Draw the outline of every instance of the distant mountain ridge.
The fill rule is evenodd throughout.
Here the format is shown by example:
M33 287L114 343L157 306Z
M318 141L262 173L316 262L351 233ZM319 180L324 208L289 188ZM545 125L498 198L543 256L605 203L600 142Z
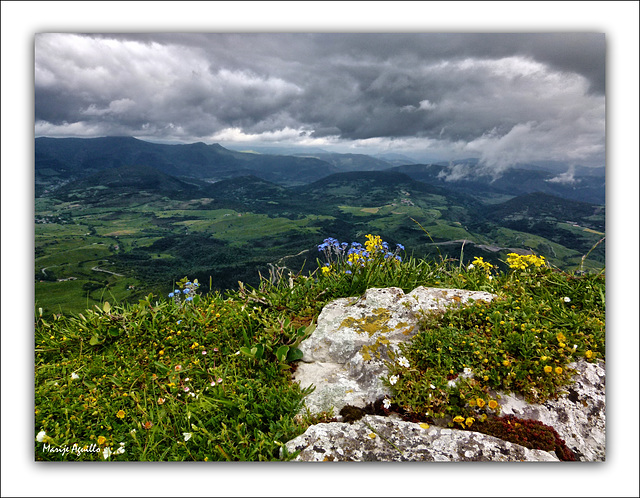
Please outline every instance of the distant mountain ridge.
M602 168L592 169L578 167L561 173L559 162L540 165L521 165L507 170L496 178L488 174L477 174L478 159L465 159L452 163L392 165L402 161L406 156L392 155L376 157L360 154L338 154L316 149L301 155L298 149L290 149L295 155L281 155L234 151L217 144L157 144L130 137L74 138L52 138L40 137L35 139L35 166L36 196L49 193L69 182L87 177L98 172L126 166L146 166L168 175L191 182L204 181L211 183L242 176L251 176L283 186L305 186L334 174L347 172L390 171L405 174L415 181L471 196L483 202L499 202L528 193L540 192L568 199L599 204L605 203L605 179Z

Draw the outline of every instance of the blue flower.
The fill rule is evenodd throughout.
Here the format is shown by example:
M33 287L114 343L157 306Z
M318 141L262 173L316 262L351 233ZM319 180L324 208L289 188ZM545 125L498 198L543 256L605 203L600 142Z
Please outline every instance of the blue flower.
M398 255L394 258L400 262L402 262L402 258Z
M190 289L188 288L186 289L184 289L183 292L184 294L188 294L190 291Z
M174 290L175 295L176 294L180 294L180 290Z
M350 270L346 270L345 273L348 274L352 274L352 271Z
M172 292L168 294L168 297L172 298L174 297L174 293Z
M186 300L187 301L192 301L193 299L193 297L189 296L191 297L187 297Z
M400 250L405 250L405 247L401 244L397 244L397 248Z
M177 323L178 325L181 324L182 320L178 320Z

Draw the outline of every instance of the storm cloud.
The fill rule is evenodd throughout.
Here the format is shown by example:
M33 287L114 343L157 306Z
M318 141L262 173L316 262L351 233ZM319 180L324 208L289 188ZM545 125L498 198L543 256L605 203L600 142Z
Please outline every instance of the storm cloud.
M345 34L264 33L222 34L93 34L43 33L35 37L35 136L82 136L129 135L148 140L234 144L314 145L329 150L371 153L389 151L411 153L416 157L447 159L478 157L484 167L498 172L519 161L554 160L589 166L605 165L605 35L594 33L512 34Z

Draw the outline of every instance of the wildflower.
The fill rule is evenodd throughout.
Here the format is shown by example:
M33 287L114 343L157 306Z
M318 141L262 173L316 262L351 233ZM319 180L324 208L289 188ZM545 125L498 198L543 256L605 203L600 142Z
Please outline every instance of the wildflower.
M178 320L177 323L178 325L181 324L182 320Z
M145 430L148 430L152 428L154 424L150 421L147 421L142 424L142 425Z
M202 355L206 355L207 354L206 350L203 350L202 353Z
M385 409L389 409L391 405L391 401L387 398L386 397L383 401L383 405Z
M394 375L393 374L390 378L389 376L389 382L391 385L395 385L396 384L398 380L398 376Z
M174 371L179 371L183 368L182 367L181 365L177 365L174 367Z
M400 250L405 250L405 247L401 244L397 244L396 247Z
M193 299L194 298L190 296L186 298L186 301L192 301Z
M471 426L475 421L476 420L472 417L469 417L465 420L465 425L466 423L467 427L471 427Z
M103 445L106 441L106 438L104 436L100 436L97 438L97 442L99 446Z
M552 372L552 367L548 365L544 367L544 372L547 373L547 374Z
M453 422L460 423L464 422L465 421L464 417L461 416L457 416L453 418Z
M559 375L562 373L563 369L560 367L556 367L555 369L555 373Z
M124 443L120 443L120 446L115 452L116 455L125 453Z
M123 410L119 410L116 414L117 417L121 419L123 419L125 416L125 412Z
M565 335L561 332L559 332L556 336L557 340L560 343L562 343L567 340L566 339Z
M78 374L74 372L71 374L71 378L74 379L78 379L80 378Z
M485 406L486 402L481 398L477 398L476 403L479 408L481 408Z
M186 386L183 388L184 392L189 392L190 388Z
M222 378L218 378L217 381L217 383L222 383L223 381L223 379Z
M472 264L474 263L472 263L468 265L468 269L470 270L476 267Z
M588 359L590 359L592 358L594 354L593 351L589 350L588 349L585 353L585 357Z
M436 386L434 384L430 384L430 388L432 389L436 389Z
M571 299L568 297L564 297L563 300L566 304L567 303L571 302Z
M502 362L505 367L506 367L510 366L511 362L507 359L506 359Z
M493 410L495 410L498 406L498 402L495 400L491 399L488 404L488 407Z
M186 442L192 437L192 433L187 432L183 432L184 441Z
M405 357L401 357L398 361L398 364L406 368L408 368L410 365L408 361Z
M165 403L165 399L161 397L159 397L156 404L161 405Z
M48 436L47 436L45 431L43 430L42 430L37 434L36 439L39 442L43 442L48 439Z
M367 435L372 439L375 439L376 438L376 434L375 433L371 433Z
M105 460L111 456L112 452L110 448L111 447L105 447L103 451L103 457Z

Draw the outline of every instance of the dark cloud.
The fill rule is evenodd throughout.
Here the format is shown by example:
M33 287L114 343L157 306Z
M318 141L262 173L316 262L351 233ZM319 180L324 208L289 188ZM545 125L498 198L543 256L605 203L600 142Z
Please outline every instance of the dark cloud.
M36 134L53 136L126 134L148 139L210 142L283 141L324 146L372 147L438 154L450 157L477 155L490 167L500 169L515 161L550 159L576 161L588 165L604 165L604 35L581 33L521 34L301 34L286 33L204 34L37 34L35 45L35 90Z

